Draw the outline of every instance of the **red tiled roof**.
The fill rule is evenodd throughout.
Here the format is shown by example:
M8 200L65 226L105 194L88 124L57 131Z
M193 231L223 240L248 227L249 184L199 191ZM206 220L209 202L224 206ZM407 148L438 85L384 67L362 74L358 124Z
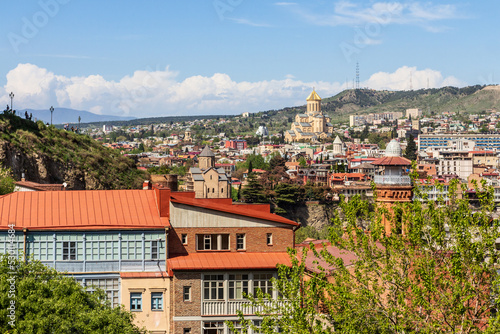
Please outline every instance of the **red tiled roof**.
M407 166L411 165L411 161L410 160L403 157L382 157L372 162L372 165L388 166L392 165L393 166Z
M17 228L40 229L87 229L148 228L163 228L169 226L168 218L160 216L156 203L155 191L137 190L85 190L79 191L16 192L0 198L0 229L6 229L8 224L15 223Z
M205 253L193 253L183 256L177 256L167 260L167 267L171 270L225 270L248 269L272 269L276 268L277 264L291 265L290 256L285 252L250 253L242 252L237 253L229 252L207 252Z
M219 202L215 202L210 199L200 199L181 197L177 197L176 193L172 193L171 202L193 206L200 207L212 210L219 211L261 219L297 226L301 225L300 224L275 214L269 213L269 205L247 204L227 204Z

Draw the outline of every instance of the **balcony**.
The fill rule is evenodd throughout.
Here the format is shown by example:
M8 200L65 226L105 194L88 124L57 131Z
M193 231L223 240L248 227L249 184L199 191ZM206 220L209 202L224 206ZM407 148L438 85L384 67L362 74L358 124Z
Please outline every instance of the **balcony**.
M263 311L263 307L250 306L250 302L247 300L234 300L230 301L202 301L202 315L237 315L237 310L241 310L245 314L254 314L258 311ZM264 302L266 307L270 307L272 305L272 301L267 301L269 302Z
M375 184L380 185L402 185L407 186L411 185L411 180L409 176L401 176L381 175L375 175L374 180Z

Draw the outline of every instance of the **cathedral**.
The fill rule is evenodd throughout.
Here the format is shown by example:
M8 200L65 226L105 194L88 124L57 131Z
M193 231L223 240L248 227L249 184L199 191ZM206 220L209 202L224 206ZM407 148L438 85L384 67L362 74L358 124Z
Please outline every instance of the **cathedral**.
M333 132L333 126L330 122L330 117L323 115L321 108L321 99L314 89L313 89L312 93L308 96L306 114L297 114L294 123L292 123L291 129L285 132L285 140L288 142L309 141L317 141L320 139L331 137Z

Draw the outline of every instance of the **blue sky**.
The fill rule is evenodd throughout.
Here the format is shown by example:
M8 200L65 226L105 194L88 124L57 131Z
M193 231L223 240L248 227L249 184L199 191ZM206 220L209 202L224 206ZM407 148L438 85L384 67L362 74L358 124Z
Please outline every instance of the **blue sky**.
M10 102L6 94L12 90L15 94L14 107L32 108L65 107L115 115L150 116L208 114L234 114L248 111L252 112L302 104L313 86L323 98L352 87L357 62L359 62L361 86L377 89L406 89L417 88L497 83L500 73L498 58L500 46L499 25L495 19L500 11L500 2L496 1L339 1L317 0L301 1L213 0L165 1L26 0L2 2L1 39L0 84L4 90L0 97L0 104Z

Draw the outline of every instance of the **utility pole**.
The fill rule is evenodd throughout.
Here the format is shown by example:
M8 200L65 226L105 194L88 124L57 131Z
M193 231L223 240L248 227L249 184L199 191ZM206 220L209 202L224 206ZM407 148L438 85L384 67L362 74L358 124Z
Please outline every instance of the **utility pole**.
M53 115L54 107L52 106L50 107L51 117L51 124L52 126Z
M11 107L10 105L11 109L11 110L15 110L13 108L13 102L14 94L12 91L9 95L9 96L11 100Z

